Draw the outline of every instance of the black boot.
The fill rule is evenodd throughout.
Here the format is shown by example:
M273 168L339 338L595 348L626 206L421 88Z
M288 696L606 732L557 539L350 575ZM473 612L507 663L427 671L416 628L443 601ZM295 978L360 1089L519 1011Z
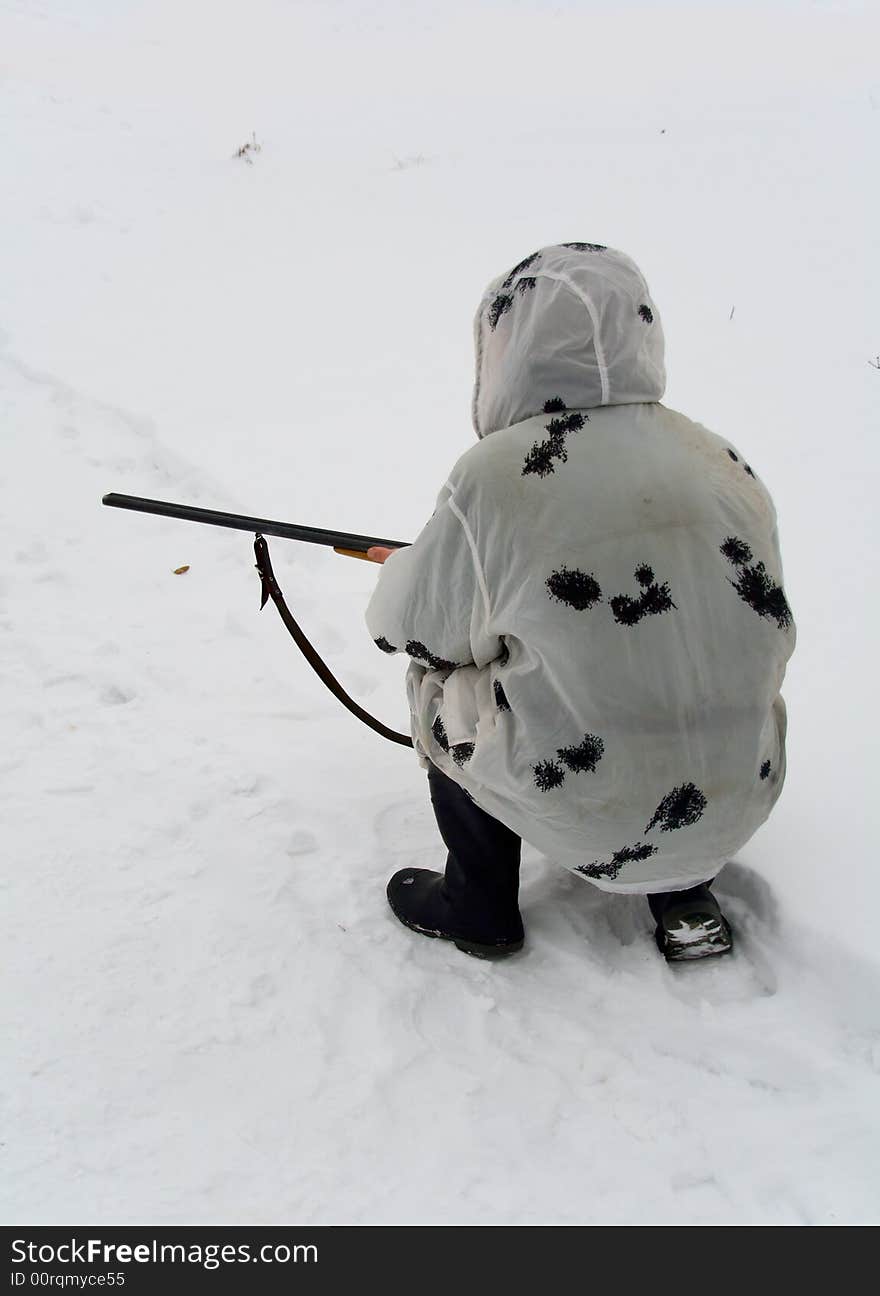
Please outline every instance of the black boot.
M515 925L511 921L503 932L493 919L481 921L473 914L464 914L454 907L447 894L443 874L428 869L409 868L398 871L389 881L386 892L390 906L396 917L407 927L424 935L453 941L457 948L469 954L485 957L514 953L523 947L524 935L521 920Z
M731 929L721 912L718 902L710 890L710 882L687 890L652 894L647 897L652 914L657 923L655 937L658 947L668 962L683 961L721 955L732 952L733 944Z
M396 917L406 926L425 935L451 940L462 951L482 957L512 953L522 948L524 935L518 904L519 863L521 842L518 836L478 807L457 784L432 765L428 773L431 797L438 826L449 851L445 874L424 869L409 868L398 871L388 883L387 898Z

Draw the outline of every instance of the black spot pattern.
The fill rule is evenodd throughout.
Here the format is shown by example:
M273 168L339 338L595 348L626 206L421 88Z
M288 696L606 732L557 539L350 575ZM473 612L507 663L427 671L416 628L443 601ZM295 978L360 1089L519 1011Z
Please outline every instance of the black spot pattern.
M586 734L578 745L556 750L557 760L545 760L533 765L535 783L539 790L548 791L561 785L565 777L565 765L572 773L594 772L604 752L604 741L596 735Z
M498 658L499 665L505 665L509 659L510 654L509 649L506 643L502 641L501 651Z
M511 308L514 302L513 289L513 280L518 273L532 263L539 254L537 253L517 265L504 280L502 286L503 291L497 292L489 308L487 317L491 331L495 330L500 320ZM536 277L523 277L515 284L515 290L521 295L536 287Z
M432 734L436 743L445 752L449 752L449 743L443 722L439 713L432 724Z
M540 251L529 255L514 266L503 281L502 287L509 288L512 284L517 275L521 274L525 270L529 268L541 255Z
M508 293L497 293L488 311L488 320L491 330L495 330L499 321L510 309L513 303L513 296Z
M763 762L760 768L760 780L766 780L771 772L771 763L769 759Z
M645 304L639 305L638 312L639 316L645 323L649 324L653 323L654 317L650 307Z
M578 413L567 413L563 417L551 419L544 429L550 434L542 443L535 442L525 459L522 475L535 474L543 478L556 471L554 460L567 461L567 452L565 439L568 434L582 429L589 416Z
M661 833L676 830L695 823L701 818L707 804L707 798L691 781L676 787L662 799L645 829L646 834L659 824Z
M540 252L536 252L525 258L514 266L501 283L501 290L497 292L488 309L487 318L491 331L495 330L500 320L511 308L514 301L513 292L514 280L534 263L540 257ZM535 277L524 277L515 285L521 295L535 287L536 281Z
M456 669L457 664L442 658L432 653L424 644L419 641L409 640L406 645L405 650L408 655L414 658L427 663L434 670L450 669Z
M493 689L496 706L499 711L506 711L510 710L510 705L503 687L500 681L495 680L493 684Z
M559 396L548 399L543 407L543 413L552 413L563 412L567 410L567 405Z
M631 861L647 859L657 853L657 847L649 844L639 842L632 846L625 846L613 854L610 862L606 864L596 861L589 865L578 865L576 871L589 878L597 879L604 878L615 879L624 865Z
M547 760L535 764L533 768L535 783L539 790L546 792L562 784L565 777L565 771L556 761Z
M750 547L737 537L726 537L719 550L731 563L739 568L737 580L729 582L737 592L740 598L751 607L760 617L775 620L778 627L785 631L792 623L792 615L782 587L776 584L767 573L763 562L749 564L753 556Z
M755 480L756 475L751 467L743 461L742 466L745 472ZM730 448L727 448L727 453L733 462L740 462L738 455Z
M584 772L594 772L598 763L604 752L604 741L596 735L586 734L581 743L576 746L560 749L556 753L570 771L577 773Z
M578 569L569 569L564 566L551 574L545 583L552 598L579 611L587 610L602 600L602 590L592 573L586 573Z
M749 562L752 558L752 551L747 543L736 537L727 537L720 547L720 551L732 564L739 565Z
M384 636L380 636L373 641L384 653L393 654L399 650L387 640Z
M438 746L446 753L451 753L453 759L458 766L465 764L473 755L475 748L475 743L462 743L451 746L440 713L435 718L431 728L434 739Z
M630 626L637 625L645 616L661 614L677 607L672 598L668 583L656 583L652 567L643 563L636 567L634 574L637 581L643 588L637 600L622 594L611 597L609 601L614 618L619 624Z
M607 250L607 246L588 242L568 242L560 245L571 250L589 252L598 252Z

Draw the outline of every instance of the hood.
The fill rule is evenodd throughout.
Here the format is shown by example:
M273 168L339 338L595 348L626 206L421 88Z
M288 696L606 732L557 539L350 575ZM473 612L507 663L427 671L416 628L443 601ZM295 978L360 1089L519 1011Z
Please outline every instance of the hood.
M473 422L479 438L551 409L583 409L607 405L659 401L665 388L664 345L660 320L643 276L632 260L619 251L596 244L575 242L550 246L532 254L490 284L482 298L474 323L476 358Z

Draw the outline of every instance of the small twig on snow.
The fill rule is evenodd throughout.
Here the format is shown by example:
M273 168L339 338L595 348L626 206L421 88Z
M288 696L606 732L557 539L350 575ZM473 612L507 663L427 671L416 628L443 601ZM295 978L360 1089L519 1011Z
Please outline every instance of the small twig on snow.
M252 132L252 137L235 152L233 158L241 158L249 164L253 162L253 154L258 154L261 150L261 146L257 141L255 132Z
M410 168L424 165L427 160L423 154L405 156L401 157L394 155L394 170L405 170Z

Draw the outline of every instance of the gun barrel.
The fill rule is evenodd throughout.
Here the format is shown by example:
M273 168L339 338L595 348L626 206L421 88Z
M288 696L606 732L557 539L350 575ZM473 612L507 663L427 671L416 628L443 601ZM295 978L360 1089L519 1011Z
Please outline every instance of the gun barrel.
M312 543L364 553L372 546L395 548L407 547L407 542L299 525L162 501L111 492L102 496L102 503L107 506L180 519L206 524Z

